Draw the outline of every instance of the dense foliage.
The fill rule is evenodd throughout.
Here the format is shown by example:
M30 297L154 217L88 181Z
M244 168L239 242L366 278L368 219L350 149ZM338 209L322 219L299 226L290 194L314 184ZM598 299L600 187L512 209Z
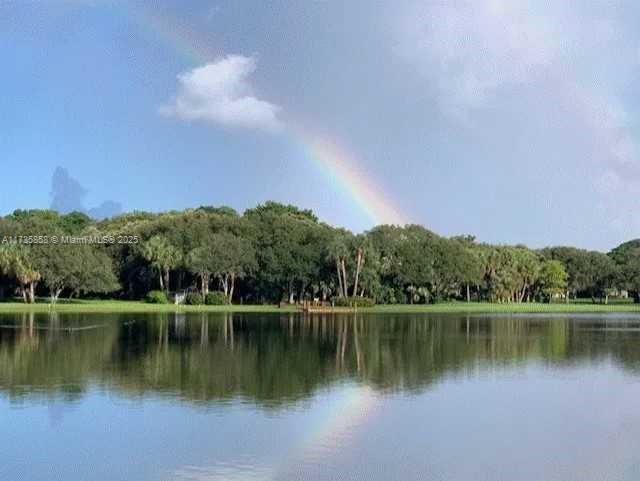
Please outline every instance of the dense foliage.
M640 240L628 241L607 254L568 247L552 247L534 251L524 246L489 245L477 242L472 236L442 237L418 225L397 226L381 225L359 235L322 223L311 211L267 201L241 215L229 207L208 207L160 213L135 212L98 222L80 213L62 215L50 210L19 210L0 219L0 297L20 296L26 302L34 302L37 296L48 296L54 303L62 296L105 296L127 299L143 299L152 290L163 291L168 298L172 292L189 292L188 300L200 304L300 302L304 300L355 304L384 303L431 303L446 300L520 302L589 297L595 302L607 302L609 296L631 294L637 302L640 298ZM160 295L152 294L153 302L159 302Z
M185 304L190 305L202 305L204 302L203 297L200 293L196 292L191 292L186 295L185 302Z
M212 291L214 292L209 292L206 296L204 300L206 305L223 305L227 304L228 300L226 295L222 292L216 291Z
M365 307L372 307L375 305L375 301L372 298L355 296L350 298L340 297L333 299L333 305L340 307L356 307L360 308Z
M168 304L169 301L165 292L157 290L153 290L148 293L145 300L151 304Z

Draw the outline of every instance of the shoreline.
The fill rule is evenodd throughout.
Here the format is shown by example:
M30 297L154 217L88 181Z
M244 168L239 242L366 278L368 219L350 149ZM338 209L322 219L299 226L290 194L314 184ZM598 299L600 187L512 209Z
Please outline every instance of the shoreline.
M396 314L411 313L415 314L428 313L550 313L621 313L640 312L640 304L627 303L601 304L594 304L583 302L565 304L561 303L515 303L507 304L454 302L454 303L399 305L379 305L374 307L353 309L344 307L328 308L308 313L310 315L325 314L373 313ZM33 304L26 304L19 302L0 302L0 314L5 314L29 312L40 313L52 312L69 313L148 313L181 312L226 312L249 313L303 313L297 306L278 307L277 305L235 305L213 306L191 306L167 304L150 304L143 301L121 301L117 300L95 301L77 300L69 303L59 303L53 306L45 302Z

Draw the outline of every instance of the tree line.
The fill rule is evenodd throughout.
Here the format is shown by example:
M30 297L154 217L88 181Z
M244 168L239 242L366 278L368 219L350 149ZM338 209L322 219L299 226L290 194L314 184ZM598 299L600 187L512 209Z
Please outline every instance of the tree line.
M299 302L304 300L393 303L430 303L455 300L501 302L524 302L587 297L596 302L607 302L609 296L626 292L640 302L640 240L631 240L606 253L569 247L552 247L536 250L520 245L494 245L477 242L473 236L443 237L419 225L381 225L359 235L321 222L312 211L268 201L241 214L228 207L207 207L159 213L134 212L97 222L79 211L63 215L51 210L19 210L0 218L0 296L7 298L18 296L30 304L43 295L55 302L61 297L103 297L139 300L155 289L167 293L191 289L205 298L213 291L228 303L250 303ZM109 239L109 242L43 243L54 236L58 239Z

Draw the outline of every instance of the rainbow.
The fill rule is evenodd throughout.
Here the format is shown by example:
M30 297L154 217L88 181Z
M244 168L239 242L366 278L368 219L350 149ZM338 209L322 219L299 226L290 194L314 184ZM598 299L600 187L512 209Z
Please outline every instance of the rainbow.
M381 398L370 388L366 386L353 384L344 386L339 391L337 397L329 400L329 411L318 420L317 427L309 429L306 436L294 453L290 453L285 466L279 468L274 479L280 479L293 471L297 473L304 471L304 463L320 464L340 453L344 454L344 448L349 446L351 438L358 433L361 427L371 422L375 415L381 411Z
M395 205L384 191L365 170L362 163L358 161L356 156L352 154L335 140L314 132L296 129L293 139L301 144L308 159L315 163L328 179L329 183L337 190L344 191L352 201L367 217L373 225L386 224L407 224L408 220L399 207Z
M334 190L343 193L359 211L366 216L372 226L382 224L396 224L403 225L409 223L408 218L367 170L362 162L336 139L320 133L320 129L301 128L298 122L288 122L283 134L296 146L300 146L306 158L317 166ZM194 67L213 61L223 55L222 51L213 47L188 26L163 13L160 9L153 10L143 5L130 2L123 2L115 8L143 32L164 44Z
M305 157L320 168L333 188L344 192L357 208L374 224L407 224L407 218L366 170L357 157L335 139L320 133L320 129L303 128L300 122L289 122L283 134L297 147L301 147ZM266 468L260 475L261 479L278 479L273 473L287 471L295 467L295 463L303 463L331 456L339 446L344 446L360 427L370 422L376 412L380 412L381 399L369 386L356 384L343 386L338 392L338 396L327 401L327 411L308 430L305 438L284 465ZM154 36L153 40L160 40L194 67L213 61L222 56L223 52L214 48L197 36L196 32L157 10L152 10L141 4L124 2L115 8L147 35ZM242 472L237 479L247 479Z
M212 47L210 43L198 35L196 31L187 25L177 22L173 17L166 14L159 8L153 9L141 2L135 4L131 2L122 2L112 6L114 12L123 16L124 20L132 24L152 41L157 41L167 47L173 52L177 54L190 65L195 66L210 62L223 55L222 51Z
M375 414L381 411L380 399L370 388L352 384L343 386L338 395L327 398L319 394L314 401L322 405L328 404L330 412L319 413L316 429L308 429L307 435L281 463L263 464L248 463L241 459L230 462L218 462L210 466L186 465L180 467L172 472L172 479L183 479L209 481L275 481L281 479L300 479L302 473L320 466L338 455L345 455L345 447L353 436L361 434L357 429L370 421Z

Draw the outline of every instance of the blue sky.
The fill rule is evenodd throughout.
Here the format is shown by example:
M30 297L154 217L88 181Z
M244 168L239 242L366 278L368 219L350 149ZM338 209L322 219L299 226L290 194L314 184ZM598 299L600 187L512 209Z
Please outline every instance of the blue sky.
M379 196L398 206L406 218L445 235L471 233L486 241L533 245L568 244L604 250L640 234L640 217L636 214L640 181L637 153L637 85L640 56L640 35L632 22L639 12L634 3L464 2L286 2L142 2L54 0L0 3L0 39L3 45L0 109L0 154L3 166L0 211L49 206L52 174L61 165L87 190L86 207L112 199L129 209L159 210L224 203L240 210L271 198L313 208L324 220L360 231L372 225L346 188L338 188L292 133L301 125L347 147L367 183L377 184Z

